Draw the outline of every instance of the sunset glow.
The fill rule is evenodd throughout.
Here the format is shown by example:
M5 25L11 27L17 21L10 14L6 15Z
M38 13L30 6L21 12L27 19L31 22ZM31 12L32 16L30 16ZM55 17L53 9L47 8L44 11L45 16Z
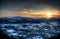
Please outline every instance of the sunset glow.
M46 18L51 18L52 16L52 12L48 11L45 13Z
M60 16L60 13L59 15L60 11L52 9L44 9L40 11L38 10L39 11L34 11L26 13L21 13L20 16L33 18L47 18L47 19L51 18L55 18Z
M45 9L41 10L34 10L26 11L14 12L10 13L10 12L3 14L5 13L1 13L0 16L1 17L13 17L18 16L31 18L48 18L46 19L53 18L60 17L60 11L53 9Z

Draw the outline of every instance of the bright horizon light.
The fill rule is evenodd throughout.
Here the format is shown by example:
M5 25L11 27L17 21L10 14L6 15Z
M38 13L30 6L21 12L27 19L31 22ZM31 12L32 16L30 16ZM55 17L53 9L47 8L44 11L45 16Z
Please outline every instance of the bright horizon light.
M25 10L27 11L14 12L10 13L11 12L6 13L2 13L1 12L0 17L14 17L18 16L22 17L35 18L44 18L48 19L53 18L60 17L60 11L54 9L46 8L42 10L35 10L29 11Z
M51 11L47 11L45 15L46 15L47 18L51 18L52 16L52 12Z

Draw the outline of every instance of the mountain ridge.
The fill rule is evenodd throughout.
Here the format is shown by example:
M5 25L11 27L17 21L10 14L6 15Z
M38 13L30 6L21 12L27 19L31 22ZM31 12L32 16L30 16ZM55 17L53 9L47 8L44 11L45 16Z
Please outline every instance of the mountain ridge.
M14 17L10 18L6 17L1 17L0 19L0 23L37 23L50 21L59 21L60 23L60 18L53 18L49 19L43 18L34 18L22 17Z

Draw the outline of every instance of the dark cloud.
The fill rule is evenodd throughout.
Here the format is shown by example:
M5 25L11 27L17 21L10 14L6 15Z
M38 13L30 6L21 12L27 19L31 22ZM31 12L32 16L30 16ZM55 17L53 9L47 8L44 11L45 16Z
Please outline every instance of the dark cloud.
M0 9L1 10L9 10L13 11L11 10L15 11L26 10L24 9L33 10L37 10L45 8L46 6L50 6L48 7L59 9L59 4L57 0L52 0L54 1L50 0L2 0L0 6L1 4Z

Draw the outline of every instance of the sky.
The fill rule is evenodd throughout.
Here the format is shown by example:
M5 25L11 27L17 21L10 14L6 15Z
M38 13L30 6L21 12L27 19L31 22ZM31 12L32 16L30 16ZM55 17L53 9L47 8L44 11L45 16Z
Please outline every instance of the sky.
M44 9L50 8L51 9L57 10L59 12L60 11L59 2L56 0L51 1L53 0L2 0L0 3L0 17L8 17L19 16L26 16L25 13L26 15L26 12L28 17L28 12L30 14L30 13L34 13L35 11L35 13L39 12L42 13L40 11ZM21 14L22 12L23 14L24 15ZM34 17L36 17L35 15ZM32 16L30 16L30 17L31 17Z

